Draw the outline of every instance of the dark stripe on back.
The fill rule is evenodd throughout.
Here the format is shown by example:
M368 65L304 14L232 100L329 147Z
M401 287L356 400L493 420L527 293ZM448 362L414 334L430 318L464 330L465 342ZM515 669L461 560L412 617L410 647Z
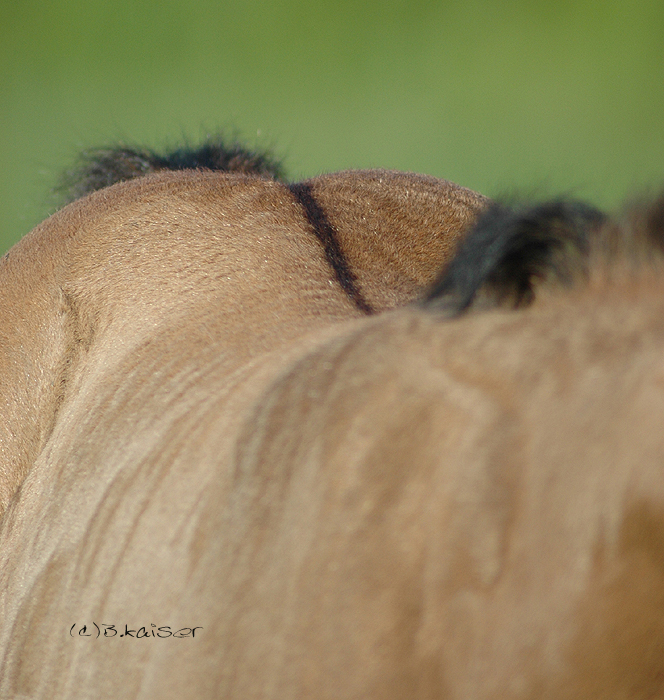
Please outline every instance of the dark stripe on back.
M371 314L375 312L370 304L365 300L359 288L356 276L352 272L340 247L335 230L329 221L324 211L313 195L311 186L305 183L296 183L287 185L302 207L306 217L313 231L323 246L328 264L333 269L338 282L344 291L353 302L357 308L366 314Z

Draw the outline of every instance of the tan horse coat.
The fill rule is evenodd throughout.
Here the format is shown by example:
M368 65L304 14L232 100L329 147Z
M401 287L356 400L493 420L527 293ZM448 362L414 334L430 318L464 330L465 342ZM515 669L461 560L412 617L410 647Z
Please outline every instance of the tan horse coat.
M653 698L664 693L664 373L664 277L657 271L604 275L568 290L547 287L528 309L499 309L446 321L437 311L413 306L368 316L339 284L292 192L279 183L242 176L185 173L159 175L102 191L57 213L12 250L0 269L4 297L1 350L3 479L7 509L0 530L0 698ZM310 186L337 233L363 299L378 311L421 297L484 200L444 183L389 172L323 176Z

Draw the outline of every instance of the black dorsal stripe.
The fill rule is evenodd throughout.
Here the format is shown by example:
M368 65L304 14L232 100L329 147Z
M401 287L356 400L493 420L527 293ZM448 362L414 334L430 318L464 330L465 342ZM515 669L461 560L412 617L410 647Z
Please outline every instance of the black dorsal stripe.
M356 277L350 268L339 244L335 230L329 221L325 212L314 196L310 185L305 183L295 183L288 186L291 191L301 206L313 231L323 246L327 262L334 271L337 280L343 290L359 310L366 314L371 314L375 311L362 295Z

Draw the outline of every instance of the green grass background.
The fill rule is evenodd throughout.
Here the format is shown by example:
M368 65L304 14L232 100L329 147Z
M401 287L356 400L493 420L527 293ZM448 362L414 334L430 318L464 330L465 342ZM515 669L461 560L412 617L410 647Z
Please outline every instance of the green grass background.
M664 4L663 0L542 1L532 0L367 0L363 2L348 0L0 0L0 248L4 250L54 208L48 190L81 148L119 141L162 147L222 129L239 134L251 144L275 146L292 179L345 168L388 167L445 177L492 196L515 193L572 194L612 208L627 196L664 186Z

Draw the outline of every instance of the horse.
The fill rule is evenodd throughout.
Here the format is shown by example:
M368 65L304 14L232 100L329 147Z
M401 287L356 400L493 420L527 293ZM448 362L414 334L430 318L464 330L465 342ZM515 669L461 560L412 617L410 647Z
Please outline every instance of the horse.
M410 698L657 697L664 693L664 465L662 353L664 346L664 198L613 219L585 205L559 201L521 210L510 210L444 180L390 171L345 171L289 185L268 160L239 155L236 170L186 151L169 158L119 148L89 162L77 198L20 241L0 263L4 318L0 328L2 515L0 530L0 698Z

